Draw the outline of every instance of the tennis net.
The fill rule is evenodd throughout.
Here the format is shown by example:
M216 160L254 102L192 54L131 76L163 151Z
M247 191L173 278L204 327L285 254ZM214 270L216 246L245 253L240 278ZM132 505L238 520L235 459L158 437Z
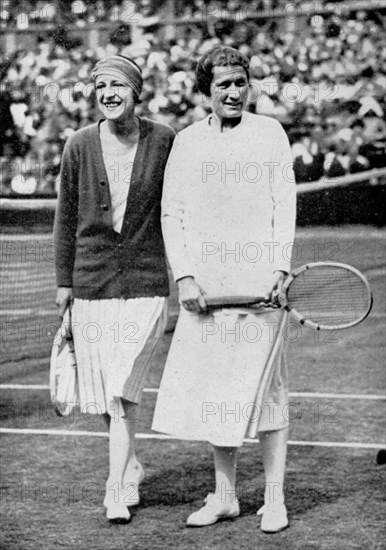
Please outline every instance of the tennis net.
M0 248L0 364L17 362L26 359L40 359L49 357L54 335L59 324L55 306L55 284L53 242L52 230L55 200L44 199L34 200L0 199L1 219Z
M0 242L0 268L1 272L0 297L0 364L12 364L26 359L47 363L54 336L59 324L55 303L56 285L55 281L53 239L52 233L54 212L56 203L56 199L20 199L4 198L0 200L1 223ZM356 223L371 224L381 226L385 224L383 208L386 176L386 169L378 169L333 180L326 180L308 184L298 184L298 225Z

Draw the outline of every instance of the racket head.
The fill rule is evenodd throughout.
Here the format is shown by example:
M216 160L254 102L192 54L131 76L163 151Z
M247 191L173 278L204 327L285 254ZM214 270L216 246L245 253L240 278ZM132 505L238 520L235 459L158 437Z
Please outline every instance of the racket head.
M77 378L77 368L73 340L69 336L68 325L64 320L57 332L52 347L50 361L49 381L51 401L55 412L59 416L68 416L73 410L78 401Z
M370 286L365 276L357 269L347 264L331 262L313 262L305 265L295 270L286 280L283 286L283 292L279 297L280 304L290 312L300 324L315 330L338 330L352 327L363 321L370 313L373 301Z

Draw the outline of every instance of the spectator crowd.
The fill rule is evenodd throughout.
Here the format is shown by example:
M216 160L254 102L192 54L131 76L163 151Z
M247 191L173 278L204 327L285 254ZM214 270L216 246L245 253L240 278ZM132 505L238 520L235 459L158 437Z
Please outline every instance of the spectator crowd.
M137 113L168 124L178 131L209 113L208 101L198 91L195 84L195 64L205 51L219 43L239 48L251 61L249 111L275 117L283 124L290 138L297 182L315 181L324 176L333 177L384 166L385 158L386 125L385 121L386 55L382 19L377 11L358 11L351 14L315 15L298 19L293 26L272 18L264 20L225 18L178 25L175 38L169 39L158 21L144 27L140 39L131 42L128 28L118 40L115 32L106 48L88 49L76 40L66 40L65 34L40 39L34 49L21 49L10 56L0 56L0 108L3 134L0 146L0 194L56 194L62 149L66 140L73 132L98 118L90 71L97 60L108 53L120 53L134 57L142 69L144 77L142 100ZM226 7L235 9L239 3L229 0ZM155 13L144 10L145 16L153 17ZM197 0L193 5L198 9L201 3ZM187 7L182 15L187 18Z

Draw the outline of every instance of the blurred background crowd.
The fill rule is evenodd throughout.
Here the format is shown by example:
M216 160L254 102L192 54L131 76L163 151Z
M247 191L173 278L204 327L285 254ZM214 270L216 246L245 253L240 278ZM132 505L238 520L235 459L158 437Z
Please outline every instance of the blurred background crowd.
M168 124L178 131L209 113L208 101L195 89L195 64L204 52L220 42L235 47L249 57L251 64L251 82L248 108L251 112L276 117L287 130L292 147L297 183L315 181L326 176L332 178L385 165L386 125L385 121L386 47L384 36L385 9L348 10L339 9L348 2L338 3L328 12L313 10L304 14L304 3L291 2L291 11L281 0L240 2L236 0L209 2L203 0L119 2L112 0L85 2L80 0L64 5L60 2L22 2L24 11L14 8L20 3L2 2L0 26L8 29L13 26L18 31L36 26L37 36L33 47L21 47L0 56L0 115L1 121L0 168L0 194L56 194L61 155L65 141L73 132L98 119L90 71L97 60L108 53L121 53L133 57L142 68L145 86L137 113ZM89 47L71 29L100 24L108 25L108 37L103 45ZM286 17L273 16L284 6Z

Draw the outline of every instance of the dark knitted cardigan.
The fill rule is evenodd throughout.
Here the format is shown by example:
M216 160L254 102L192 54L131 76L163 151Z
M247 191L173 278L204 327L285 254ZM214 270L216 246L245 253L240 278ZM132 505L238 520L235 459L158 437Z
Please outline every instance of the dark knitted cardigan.
M133 298L142 297L165 296L169 294L169 287L164 247L161 230L160 217L163 177L165 167L175 134L171 128L140 117L140 136L132 172L131 180L121 233L117 233L112 226L111 202L107 175L104 163L99 133L99 122L77 131L66 143L62 158L59 195L54 228L55 258L57 286L73 287L74 297L85 299Z

